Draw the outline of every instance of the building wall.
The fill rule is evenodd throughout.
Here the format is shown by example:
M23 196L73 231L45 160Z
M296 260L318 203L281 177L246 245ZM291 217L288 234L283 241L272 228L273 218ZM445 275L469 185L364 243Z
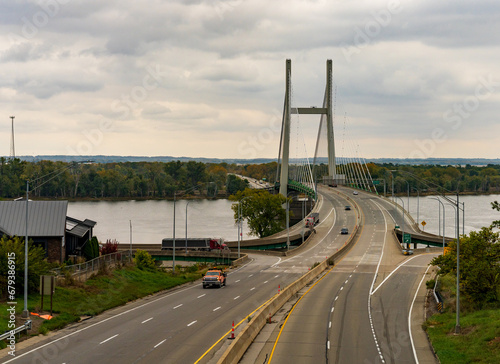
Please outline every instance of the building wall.
M63 247L62 246L62 238L48 238L47 241L48 260L49 262L53 262L57 261L62 263L61 260L61 255L64 261L65 258L65 252Z

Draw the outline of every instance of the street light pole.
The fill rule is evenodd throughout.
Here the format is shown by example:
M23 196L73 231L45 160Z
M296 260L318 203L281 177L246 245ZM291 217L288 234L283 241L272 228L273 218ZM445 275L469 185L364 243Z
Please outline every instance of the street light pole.
M132 225L131 220L129 220L130 226L130 260L132 260Z
M417 225L420 230L419 223L420 225L419 218L419 189L414 187L411 187L417 191Z
M392 198L393 202L395 201L394 194L394 177L392 172L396 172L398 170L389 170L391 174L392 188Z
M25 258L24 281L24 309L22 315L23 318L29 318L30 316L29 312L27 308L28 286L28 219L29 215L28 211L29 191L29 179L26 182L26 221L25 225L26 225L25 248Z
M187 255L188 251L187 247L188 233L188 206L190 202L189 200L186 205L186 223L185 230L185 252Z
M408 200L407 208L409 214L410 212L410 188L409 183L406 179L405 181L407 184L407 202Z
M446 221L445 214L445 207L443 203L439 198L433 197L428 197L435 200L437 200L440 204L440 206L438 204L439 214L439 221L438 225L440 222L440 207L442 207L443 209L443 232L442 236L443 240L442 246L443 244L443 256L445 252L445 225ZM441 231L440 224L439 226L439 231ZM440 232L439 234L441 234Z
M176 240L175 236L176 218L176 190L174 190L174 199L173 218L173 260L173 264L172 268L174 274L175 272L175 258Z
M242 234L242 230L241 211L241 203L246 199L251 197L253 196L247 196L238 201L238 223L237 221L238 227L238 260L240 257L240 243Z
M405 232L404 234L405 222L405 213L404 202L402 198L397 196L395 197L398 198L401 200L402 204L402 217L403 221L402 226L402 243L404 247L404 240ZM407 248L408 250L410 247L408 243Z

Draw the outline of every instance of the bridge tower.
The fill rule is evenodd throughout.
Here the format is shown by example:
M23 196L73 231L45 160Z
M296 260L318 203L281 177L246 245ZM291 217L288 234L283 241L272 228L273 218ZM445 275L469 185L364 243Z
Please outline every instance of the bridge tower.
M327 60L326 67L326 84L324 98L322 107L297 107L293 108L291 105L291 59L286 59L286 85L284 106L281 135L280 144L280 153L278 163L281 168L281 173L279 174L280 188L279 192L285 196L287 195L288 183L289 150L290 142L290 118L291 114L316 114L321 115L321 118L326 117L327 129L328 163L328 169L329 179L336 181L336 168L333 123L333 102L332 87L333 81L332 60ZM318 143L320 137L318 133Z

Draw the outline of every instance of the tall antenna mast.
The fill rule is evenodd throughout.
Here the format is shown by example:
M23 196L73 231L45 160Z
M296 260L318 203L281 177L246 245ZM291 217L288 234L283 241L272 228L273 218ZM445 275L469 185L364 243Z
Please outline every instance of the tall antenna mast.
M14 120L15 116L10 116L10 117L12 121L12 128L11 137L10 154L10 158L13 159L15 158L15 152L14 135Z

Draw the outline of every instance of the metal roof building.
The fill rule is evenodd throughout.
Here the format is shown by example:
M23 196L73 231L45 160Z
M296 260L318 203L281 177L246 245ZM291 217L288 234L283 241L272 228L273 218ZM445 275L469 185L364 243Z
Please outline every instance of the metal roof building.
M47 237L63 237L65 234L66 220L68 201L28 201L28 236ZM26 236L26 200L22 201L0 201L0 232L9 236Z
M27 202L28 208L28 238L38 245L44 247L49 261L58 261L62 262L67 259L69 255L80 255L82 247L93 236L93 228L97 222L86 219L82 221L67 216L68 201L30 201ZM26 200L17 200L15 201L0 201L0 235L25 237L26 233Z

